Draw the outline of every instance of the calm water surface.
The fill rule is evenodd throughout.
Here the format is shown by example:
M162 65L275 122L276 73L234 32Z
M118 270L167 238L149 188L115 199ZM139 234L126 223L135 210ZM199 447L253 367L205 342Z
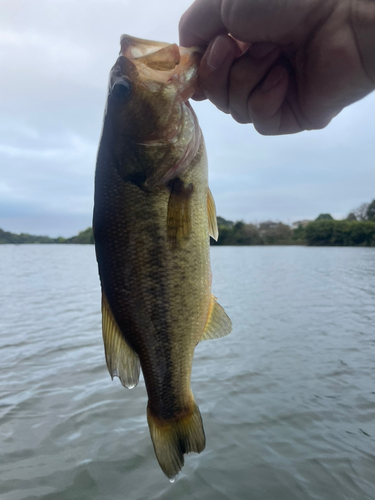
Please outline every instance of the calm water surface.
M253 247L217 247L212 249L215 294L233 320L234 330L228 338L201 343L196 350L192 380L193 391L202 413L208 445L202 454L187 457L186 465L175 483L171 485L161 472L155 458L146 421L146 394L143 381L133 391L125 390L117 379L112 382L105 366L101 336L100 295L93 246L36 245L26 246L2 245L0 251L0 496L2 500L105 500L201 499L208 500L241 499L260 500L373 500L375 496L375 249L353 248Z

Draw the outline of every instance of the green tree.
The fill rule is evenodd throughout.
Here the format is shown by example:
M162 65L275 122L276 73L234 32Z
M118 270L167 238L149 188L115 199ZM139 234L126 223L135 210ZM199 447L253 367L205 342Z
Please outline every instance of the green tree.
M269 245L286 244L290 244L292 240L293 233L291 229L288 225L281 223L270 222L267 222L260 224L259 229L263 240L265 244Z
M356 215L352 212L350 213L349 213L346 219L348 221L356 221L357 219Z
M242 220L235 223L230 223L230 222L218 217L219 238L217 242L211 239L211 245L260 245L264 243L259 233L257 226L253 224L245 224ZM225 221L225 225L222 225L221 221Z
M302 244L306 242L305 226L304 226L301 224L299 224L297 228L293 230L293 236L292 238L294 243L298 244Z
M366 213L367 219L367 220L374 221L375 221L375 199L368 205Z
M319 215L316 219L316 221L327 220L334 220L332 216L330 214L326 213L326 214L323 213Z
M314 221L308 224L305 229L306 240L308 245L315 246L330 245L331 243L333 232L333 226L334 222L329 220L321 220L319 221Z
M367 212L369 205L369 203L364 203L354 210L353 211L357 219L357 220L362 221L367 220Z
M333 221L323 220L309 223L306 228L306 241L308 245L319 246L375 246L375 221Z
M217 219L217 223L219 227L221 226L230 227L231 227L235 224L231 221L227 220L222 217L218 216Z
M67 243L78 244L93 244L94 240L93 231L91 227L88 227L87 229L78 233L78 235L73 237L66 240Z

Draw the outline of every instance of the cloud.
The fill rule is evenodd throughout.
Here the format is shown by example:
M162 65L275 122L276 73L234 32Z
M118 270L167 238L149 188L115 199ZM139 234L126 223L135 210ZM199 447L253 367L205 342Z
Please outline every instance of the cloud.
M70 236L91 224L95 159L101 130L108 75L110 69L118 55L120 34L125 33L140 37L173 42L178 40L178 20L191 1L145 0L138 2L125 0L1 0L0 12L0 227L8 230ZM262 137L250 126L240 125L208 103L194 103L206 141L209 159L210 184L215 197L219 215L233 219L255 220L274 219L286 221L315 217L321 212L330 212L336 216L344 216L351 208L374 198L375 172L372 159L373 127L371 110L375 107L375 94L348 108L324 130L287 137Z
M248 221L269 219L279 219L287 222L303 218L315 218L320 212L329 212L338 217L344 217L354 207L375 197L375 172L373 158L373 121L369 110L375 106L375 95L374 94L347 108L326 129L289 136L265 137L256 133L251 125L245 126L234 123L228 116L216 113L208 103L198 104L202 109L199 115L208 147L211 190L215 196L218 212L232 219L243 219Z

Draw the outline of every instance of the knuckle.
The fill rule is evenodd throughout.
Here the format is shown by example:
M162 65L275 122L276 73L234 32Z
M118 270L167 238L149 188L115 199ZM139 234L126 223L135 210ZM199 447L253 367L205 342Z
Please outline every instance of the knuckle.
M229 114L229 110L228 106L223 103L216 104L214 103L217 108L218 109L222 112L226 114Z
M211 101L219 110L229 114L228 98L227 94L216 87L212 87L204 85L205 86L201 85L204 91L205 97Z
M314 111L313 113L309 112L302 113L299 117L299 122L304 130L320 130L325 128L331 121L336 114L326 114L328 113Z
M252 120L248 117L240 116L239 114L232 112L231 111L231 115L234 120L238 123L241 124L245 124L252 123Z
M248 101L248 111L249 115L255 118L260 118L265 117L265 113L264 106L262 100L258 99L255 97L251 98L251 96Z
M272 135L276 135L278 132L278 127L275 127L275 124L271 122L254 121L253 123L255 128L259 134L266 136Z
M271 103L266 99L259 93L255 92L249 99L247 105L248 103L248 111L249 115L255 117L259 119L270 119L274 117L278 110L280 106L276 106L275 103Z
M319 130L323 129L328 126L328 125L331 121L333 117L329 116L330 117L321 117L317 119L311 124L313 129L315 130Z
M200 80L200 84L205 96L218 108L223 111L228 112L228 101L229 103L228 93L226 87L217 82L214 78L206 78Z
M249 116L249 111L247 105L246 99L242 100L239 100L231 98L229 102L230 113L234 120L242 124L252 123L252 119L250 115Z
M275 135L279 134L280 125L281 121L281 117L280 113L268 112L263 105L255 100L254 99L255 106L249 106L248 111L253 123L256 130L262 135Z

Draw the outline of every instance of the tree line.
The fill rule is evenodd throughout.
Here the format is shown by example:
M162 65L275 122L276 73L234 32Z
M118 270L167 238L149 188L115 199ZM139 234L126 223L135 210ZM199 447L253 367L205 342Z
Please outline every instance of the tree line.
M211 238L211 245L298 245L321 246L370 246L375 247L375 199L370 203L366 203L349 213L345 220L334 220L330 214L320 214L315 221L302 221L291 226L280 222L267 221L258 224L248 223L241 221L233 222L218 216L219 237L217 243ZM71 238L50 238L46 236L35 236L23 233L17 234L0 230L0 244L29 244L34 243L57 244L94 244L92 228L90 227Z
M217 242L211 240L211 245L297 245L320 246L370 246L375 247L375 221L324 220L313 220L304 226L300 225L294 228L282 223L270 222L265 222L258 225L241 222L237 222L230 225L219 225L219 237Z
M291 226L278 222L269 221L258 224L247 224L242 221L233 223L218 216L219 237L217 242L211 240L211 245L298 245L321 246L375 246L375 199L370 203L365 203L350 213L345 220L334 220L330 214L320 214L315 221L302 221Z
M94 239L92 230L91 226L85 230L78 233L80 234L70 238L57 237L59 238L51 238L47 236L38 236L32 235L25 233L17 234L5 231L0 228L0 244L94 244Z

